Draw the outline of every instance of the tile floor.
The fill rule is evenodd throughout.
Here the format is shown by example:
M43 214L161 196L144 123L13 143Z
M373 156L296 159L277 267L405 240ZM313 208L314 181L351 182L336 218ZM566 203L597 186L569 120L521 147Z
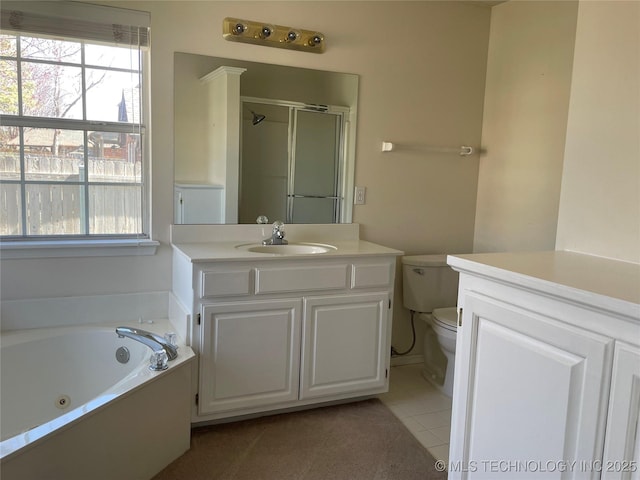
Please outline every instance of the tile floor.
M449 461L449 438L451 422L451 399L441 393L421 376L422 364L411 364L409 365L395 366L391 368L389 392L379 396L380 400L400 419L436 460Z

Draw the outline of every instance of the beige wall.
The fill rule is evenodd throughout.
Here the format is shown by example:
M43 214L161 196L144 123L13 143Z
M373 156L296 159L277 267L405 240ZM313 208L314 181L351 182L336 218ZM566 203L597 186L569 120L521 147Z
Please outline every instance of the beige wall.
M362 238L412 253L467 252L472 250L478 158L425 152L424 146L479 145L490 14L490 8L469 2L399 2L215 1L123 1L103 3L152 12L152 66L151 70L153 235L163 243L155 257L18 260L2 261L1 290L4 299L164 290L170 290L171 268L169 228L173 218L172 188L174 171L173 147L173 54L177 51L358 74L360 81L355 183L367 187L367 204L354 207L354 222L360 222ZM222 20L226 15L321 31L326 36L327 50L321 55L223 41L221 30ZM408 312L401 306L401 289L397 288L393 342L400 351L410 343ZM390 140L400 146L397 152L381 154L381 141Z
M163 177L173 172L165 169L165 160L171 163L173 52L178 51L360 74L359 111L356 154L356 184L367 186L367 205L354 207L354 221L363 224L362 237L413 253L432 251L470 251L472 245L477 167L477 159L424 153L421 146L438 145L479 144L490 8L460 2L127 2L126 6L150 10L152 14L153 88L154 167L161 165ZM227 42L223 40L220 28L224 16L235 16L318 30L326 34L327 52L319 55ZM391 140L400 145L418 146L415 150L384 154L380 151L381 140ZM159 215L172 208L168 200L161 199ZM162 231L168 223L165 218L158 218Z
M474 251L569 250L640 263L640 52L640 3L635 1L583 1L578 2L542 2L512 1L495 6L492 11L482 138L482 147L487 150L480 160L474 239Z
M151 10L153 31L162 33L153 36L153 97L154 167L164 188L171 188L167 178L172 172L165 169L165 152L171 153L173 52L177 51L358 74L360 78L355 184L367 187L367 205L354 206L353 221L361 224L361 237L410 253L469 252L472 248L477 176L477 158L461 158L452 154L438 155L425 153L422 146L479 145L490 11L488 7L458 2L142 2L128 2L127 7ZM219 26L226 15L322 31L327 40L327 51L319 55L234 43L223 40ZM402 307L400 283L398 281L394 312L393 344L403 350L410 342L411 334L408 311ZM161 232L170 221L171 200L162 198L154 202L163 218L159 219ZM382 139L412 148L384 155L380 150ZM164 157L159 160L162 170L158 172L158 153Z
M492 11L482 135L482 147L486 150L480 161L474 240L474 252L496 251L554 250L569 100L577 8L577 1L534 2L512 1L494 7Z
M114 5L152 12L152 151L153 235L163 244L154 257L135 257L2 260L0 289L3 299L159 291L170 289L171 269L169 229L173 216L173 53L178 51L359 74L360 82L356 184L367 187L367 205L354 207L354 221L360 223L362 238L413 253L470 252L474 242L478 158L426 152L425 146L480 145L491 9L466 2L229 2L122 1ZM557 247L638 261L640 245L638 119L638 2L585 2L580 3L568 127L567 108L570 55L573 2L510 2L494 7L483 139L488 152L481 158L475 243L478 250L553 248L557 221ZM320 55L226 42L220 34L224 16L237 16L323 31L327 39L327 52ZM397 288L393 343L401 351L410 343L410 325ZM380 153L381 141L392 141L399 147L393 153ZM508 24L517 18L519 23L513 31ZM515 114L528 108L529 116ZM559 169L564 155L564 173ZM554 10L550 16L543 7ZM563 147L566 132L566 157Z
M640 263L640 10L640 1L596 2L582 1L579 8L572 84L556 248L577 251L636 263Z

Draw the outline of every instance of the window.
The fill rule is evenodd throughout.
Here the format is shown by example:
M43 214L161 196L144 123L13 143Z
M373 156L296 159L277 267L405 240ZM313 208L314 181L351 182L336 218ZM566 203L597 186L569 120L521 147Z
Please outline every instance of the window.
M10 2L3 2L0 38L0 201L0 235L5 239L49 239L148 238L147 169L145 138L145 64L148 42L148 15L142 15L142 27L123 24L122 20L138 20L141 13L92 5L62 2L21 2L12 11ZM41 6L28 11L32 3Z

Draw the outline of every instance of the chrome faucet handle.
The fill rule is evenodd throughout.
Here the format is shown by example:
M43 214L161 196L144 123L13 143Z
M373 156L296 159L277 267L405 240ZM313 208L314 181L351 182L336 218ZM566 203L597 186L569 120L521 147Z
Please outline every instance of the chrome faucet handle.
M155 351L151 354L149 369L153 371L160 371L168 369L168 356L165 350L159 350Z
M273 234L275 234L281 232L283 237L284 235L284 226L285 224L281 221L278 220L273 223Z
M272 225L272 232L271 237L264 239L262 242L263 245L284 245L288 244L288 241L284 239L285 235L284 224L282 221L275 221Z
M289 242L283 238L285 238L285 234L284 223L281 221L277 221L273 223L272 239L273 243L282 244L286 244Z
M269 221L268 217L264 215L261 215L257 217L256 222L258 224L265 224L269 223Z
M174 332L165 332L164 337L165 341L171 346L177 349L178 348L177 341L177 334Z

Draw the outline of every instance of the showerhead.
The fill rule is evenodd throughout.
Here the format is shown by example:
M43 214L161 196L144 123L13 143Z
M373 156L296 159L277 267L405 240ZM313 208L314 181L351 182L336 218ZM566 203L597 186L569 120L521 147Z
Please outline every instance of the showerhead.
M254 126L260 123L264 120L265 120L266 116L261 114L258 114L251 110L251 112L253 115L252 123Z

